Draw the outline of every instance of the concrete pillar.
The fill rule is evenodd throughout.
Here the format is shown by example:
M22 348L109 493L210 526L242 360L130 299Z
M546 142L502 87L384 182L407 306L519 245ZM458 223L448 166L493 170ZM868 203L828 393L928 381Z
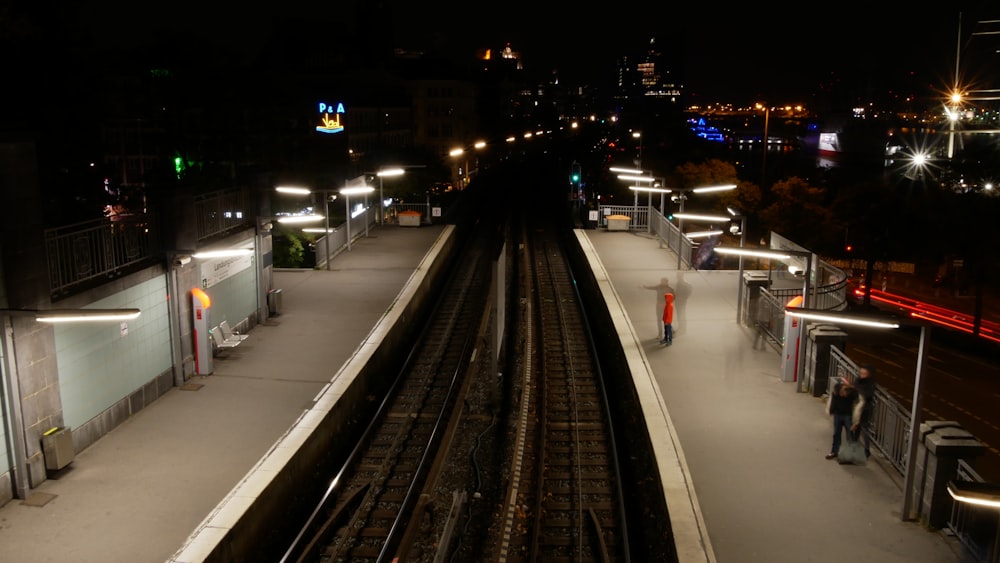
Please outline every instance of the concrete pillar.
M975 458L983 454L987 448L958 423L951 421L931 421L920 424L920 438L914 468L914 480L912 493L919 518L935 530L946 527L953 501L947 491L947 482L956 477L958 464L960 459L971 465Z
M829 371L831 363L830 348L835 347L842 350L846 347L847 334L837 326L826 324L813 324L807 326L808 336L806 343L806 364L805 369L806 387L814 397L821 397L826 393L829 385Z

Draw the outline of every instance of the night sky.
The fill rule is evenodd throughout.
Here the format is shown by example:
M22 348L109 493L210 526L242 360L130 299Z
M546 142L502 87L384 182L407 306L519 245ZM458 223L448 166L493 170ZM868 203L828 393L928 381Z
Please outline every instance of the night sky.
M513 0L503 3L370 1L342 3L323 3L288 0L259 9L244 3L182 1L155 6L122 0L92 1L88 3L68 3L61 9L36 3L22 20L17 9L0 16L0 32L8 35L28 21L48 33L70 35L89 47L134 49L162 36L239 51L248 58L283 37L280 28L314 38L314 49L348 38L357 43L450 53L457 58L470 56L476 48L498 47L508 42L521 53L526 67L542 74L556 69L565 83L595 82L613 69L614 59L620 55L642 53L653 36L684 89L705 102L747 97L782 102L814 92L822 84L837 80L856 88L881 88L904 77L918 84L943 86L952 81L961 15L965 40L980 19L1000 19L1000 5L980 0L943 4L932 11L901 3L847 1L813 4L774 2L731 8L712 2L683 7L673 2L652 3L622 0L601 7L578 2L562 7Z

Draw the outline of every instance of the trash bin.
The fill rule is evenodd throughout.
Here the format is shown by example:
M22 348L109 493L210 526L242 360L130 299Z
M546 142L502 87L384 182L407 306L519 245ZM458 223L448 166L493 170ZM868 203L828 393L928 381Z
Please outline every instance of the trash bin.
M275 289L269 290L267 297L269 313L272 317L280 314L281 306L282 290L280 289Z
M43 434L41 438L43 455L45 462L46 469L54 471L62 469L74 460L75 454L72 438L72 431L68 428L54 427Z

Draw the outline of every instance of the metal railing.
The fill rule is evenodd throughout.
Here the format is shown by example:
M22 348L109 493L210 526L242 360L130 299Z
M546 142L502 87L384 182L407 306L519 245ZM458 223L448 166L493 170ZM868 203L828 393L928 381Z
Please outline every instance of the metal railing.
M947 525L975 560L984 563L1000 563L1000 511L995 508L974 505L962 502L953 502L950 516ZM979 482L985 482L964 460L959 460L956 481Z
M201 241L253 224L256 219L251 202L249 190L240 188L224 190L195 196L193 213L196 221L196 231L197 239Z
M649 221L650 215L646 206L603 205L599 207L599 219L600 227L607 228L607 217L610 215L628 216L630 218L629 227L630 231L641 229L642 230L648 230Z
M158 258L162 252L153 215L139 214L103 218L45 230L44 234L50 293L56 299L103 280L116 277L134 266L144 265ZM239 188L200 195L194 198L193 211L197 239L201 241L253 224L255 219L248 190Z
M98 281L116 277L132 267L146 263L153 258L157 250L155 225L151 216L145 215L121 216L115 220L106 218L45 230L44 234L50 293L54 298L64 296L79 288L86 287Z
M909 439L910 411L880 387L876 386L871 420L864 430L870 437L872 446L882 453L889 462L901 475L905 474L907 461ZM831 393L835 384L839 381L844 380L854 384L860 367L838 348L832 346L827 377L827 394Z

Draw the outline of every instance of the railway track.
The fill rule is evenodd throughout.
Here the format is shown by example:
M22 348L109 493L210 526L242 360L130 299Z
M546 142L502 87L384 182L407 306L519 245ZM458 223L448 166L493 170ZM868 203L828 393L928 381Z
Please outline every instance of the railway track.
M580 288L558 230L515 217L518 227L482 226L463 250L422 333L367 429L286 552L281 563L495 561L609 562L648 559L676 561L665 507L655 501L662 497L634 393L627 377L615 377L607 390L598 350L608 350L607 333L596 344ZM614 420L628 430L617 435L624 445L617 445ZM622 454L630 460L623 474L618 461ZM631 530L626 524L631 517L640 523ZM510 289L498 300L497 287ZM501 239L506 250L497 252Z
M576 284L557 233L542 229L525 232L523 292L534 297L527 301L523 376L520 401L520 419L527 422L519 427L515 447L518 470L512 475L506 505L507 518L499 544L498 561L630 561L629 544L611 415L598 362Z
M332 479L330 487L282 558L282 562L358 562L391 560L406 535L412 513L431 470L438 447L445 435L454 405L460 402L471 347L476 341L485 302L486 243L471 244L455 269L419 342L414 345L404 366L373 420L343 466Z

